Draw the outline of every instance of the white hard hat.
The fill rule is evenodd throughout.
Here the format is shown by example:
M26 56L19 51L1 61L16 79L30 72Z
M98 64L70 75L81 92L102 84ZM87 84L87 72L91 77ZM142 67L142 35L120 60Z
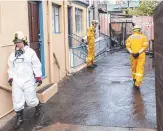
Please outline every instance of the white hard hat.
M15 43L25 41L27 39L25 35L20 31L16 31L18 32L15 32L13 42Z
M133 29L141 29L141 26L137 25L135 25Z
M92 20L92 24L98 24L98 21L96 20Z
M98 20L96 20L96 24L99 24Z

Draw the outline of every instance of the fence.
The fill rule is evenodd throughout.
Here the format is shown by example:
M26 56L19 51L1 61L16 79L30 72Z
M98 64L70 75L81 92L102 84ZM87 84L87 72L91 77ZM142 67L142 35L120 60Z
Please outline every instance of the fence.
M132 34L132 30L133 26L132 23L140 25L142 27L142 31L147 37L149 41L149 48L147 50L147 54L154 56L154 36L153 21L153 17L147 16L133 16L132 18L132 22L128 23L126 22L120 22L118 21L118 17L121 17L121 15L116 17L117 21L118 22L112 22L112 17L110 17L110 14L104 14L100 13L99 15L100 23L100 32L101 32L105 35L109 36L111 39L111 47L112 49L117 48L117 47L121 49L125 47L125 41L128 37L128 36Z
M86 63L87 51L87 46L83 41L82 43L82 39L79 38L82 38L76 35L75 37L69 35L69 39L72 39L72 43L74 44L70 49L70 54L71 68L75 68L81 65ZM99 56L100 56L107 50L109 41L111 39L108 37L104 37L106 38L96 40L95 45L95 58L96 60L100 58Z
M98 39L95 43L95 59L96 61L99 57L100 56L105 52L108 50L109 46L110 39L111 38L107 37L106 38L99 40Z
M71 39L72 43L72 47L70 47L70 59L71 63L70 64L71 68L74 68L79 66L85 63L86 62L87 50L87 45L83 42L82 41L81 37L80 37L76 35L70 36L69 34L69 39Z

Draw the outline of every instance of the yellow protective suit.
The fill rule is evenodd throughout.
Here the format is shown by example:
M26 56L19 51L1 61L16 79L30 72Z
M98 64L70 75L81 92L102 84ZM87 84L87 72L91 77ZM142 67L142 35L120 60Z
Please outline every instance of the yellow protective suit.
M131 60L132 68L132 78L136 80L135 82L135 86L141 87L140 86L143 79L144 73L144 67L146 59L145 49L146 50L148 46L148 41L145 35L144 35L140 33L136 32L128 38L126 42L126 47L128 51L133 53L137 53L141 51L143 53L140 53L139 57L135 59L132 55L130 56Z
M90 66L94 64L95 52L95 26L93 25L88 29L87 34L88 49L87 62L87 66Z

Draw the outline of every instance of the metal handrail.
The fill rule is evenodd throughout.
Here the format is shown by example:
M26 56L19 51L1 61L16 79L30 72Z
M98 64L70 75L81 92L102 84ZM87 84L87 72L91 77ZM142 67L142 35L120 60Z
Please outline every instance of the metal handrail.
M109 38L104 38L104 39L96 41L95 43L99 42L104 41L107 39L111 39Z
M86 63L86 59L88 51L87 48L87 44L81 40L75 37L68 34L68 35L72 40L75 45L73 45L70 47L72 55L72 60L73 64L72 62L73 65L70 66L73 68L74 68L83 64ZM99 39L99 40L95 42L95 49L98 49L95 51L97 51L95 55L95 57L96 61L99 57L97 56L101 56L105 51L106 53L107 47L108 46L103 44L105 44L105 41L107 45L107 40L111 38L107 37L107 38L101 39ZM81 38L80 36L76 35L76 36Z
M87 50L87 46L86 43L83 42L81 38L81 40L75 37L68 34L68 36L71 40L73 45L70 47L71 56L72 56L71 58L72 62L71 60L72 64L71 67L74 68L75 68L81 65L86 63Z
M80 45L82 46L71 47L71 49L77 49L83 47L87 47L84 45Z
M99 33L101 34L109 38L111 37L101 32Z
M76 34L71 33L73 34L71 35L74 35L82 39L84 39L82 37Z
M87 45L87 44L79 40L68 34L68 36L77 41L85 45Z
M94 43L101 41L105 41L106 39L110 39L110 37L102 33L100 33L106 36L108 38L103 38L105 39L97 41ZM74 36L68 35L72 38L75 39L80 42L86 44L84 42L80 41L73 37ZM74 35L82 39L84 39L82 37L75 34L72 35Z

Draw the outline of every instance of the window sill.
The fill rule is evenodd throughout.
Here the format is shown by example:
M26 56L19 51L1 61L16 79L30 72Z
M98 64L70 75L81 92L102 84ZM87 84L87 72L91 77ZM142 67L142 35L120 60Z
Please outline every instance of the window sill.
M55 32L52 34L61 34L61 32Z

